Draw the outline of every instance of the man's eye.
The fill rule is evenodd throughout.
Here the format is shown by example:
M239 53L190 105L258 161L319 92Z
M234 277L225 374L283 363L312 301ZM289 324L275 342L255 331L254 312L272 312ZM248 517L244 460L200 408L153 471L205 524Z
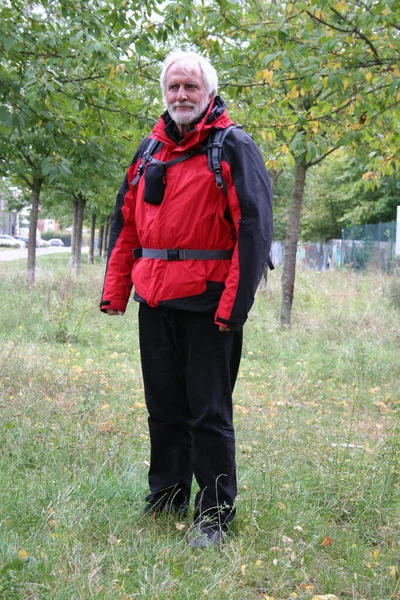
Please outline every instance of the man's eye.
M171 90L174 90L178 88L179 87L175 84L173 84L169 86L170 91Z

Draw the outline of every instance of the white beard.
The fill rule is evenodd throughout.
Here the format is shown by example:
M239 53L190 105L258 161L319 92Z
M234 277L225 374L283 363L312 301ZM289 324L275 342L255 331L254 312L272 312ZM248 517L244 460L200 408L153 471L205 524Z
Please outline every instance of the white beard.
M194 104L190 102L183 102L181 103L177 102L168 105L168 111L171 117L177 124L182 125L186 125L196 121L205 110L210 102L206 97L203 101L198 104ZM180 106L186 106L192 109L183 113L179 112L176 107Z

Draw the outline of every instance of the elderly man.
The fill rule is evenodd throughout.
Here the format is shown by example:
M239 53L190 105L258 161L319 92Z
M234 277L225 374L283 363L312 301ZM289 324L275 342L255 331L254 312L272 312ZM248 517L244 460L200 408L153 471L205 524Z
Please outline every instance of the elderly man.
M177 51L167 56L161 72L161 89L167 109L157 122L149 137L140 143L117 198L110 239L108 261L100 310L111 315L122 315L125 311L133 284L135 300L139 302L139 340L151 445L151 457L146 512L168 511L185 516L188 510L193 474L199 487L195 498L194 525L190 539L191 546L216 546L222 541L235 512L234 503L237 492L232 397L241 357L242 331L265 265L268 260L272 234L272 206L270 182L261 153L249 135L239 128L232 127L223 142L220 160L211 169L209 144L216 132L232 126L223 99L217 95L217 74L211 64L197 53Z

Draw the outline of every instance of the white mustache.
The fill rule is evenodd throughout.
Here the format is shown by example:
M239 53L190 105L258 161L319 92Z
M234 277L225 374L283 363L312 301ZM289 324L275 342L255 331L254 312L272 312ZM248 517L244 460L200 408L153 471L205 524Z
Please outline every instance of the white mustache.
M182 107L186 107L193 108L196 106L194 103L190 103L190 102L185 101L183 102L176 102L172 104L172 108Z

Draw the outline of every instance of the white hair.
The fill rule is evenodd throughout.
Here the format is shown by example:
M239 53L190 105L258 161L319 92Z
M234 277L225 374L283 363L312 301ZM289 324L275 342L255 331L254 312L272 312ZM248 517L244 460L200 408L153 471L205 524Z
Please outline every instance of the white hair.
M190 73L193 69L194 65L198 65L201 69L205 86L208 94L215 98L217 93L218 81L218 77L216 71L209 61L200 55L194 52L189 52L177 50L168 54L165 59L162 68L160 78L160 83L164 101L166 104L166 96L165 92L166 76L169 67L176 63L186 73Z

